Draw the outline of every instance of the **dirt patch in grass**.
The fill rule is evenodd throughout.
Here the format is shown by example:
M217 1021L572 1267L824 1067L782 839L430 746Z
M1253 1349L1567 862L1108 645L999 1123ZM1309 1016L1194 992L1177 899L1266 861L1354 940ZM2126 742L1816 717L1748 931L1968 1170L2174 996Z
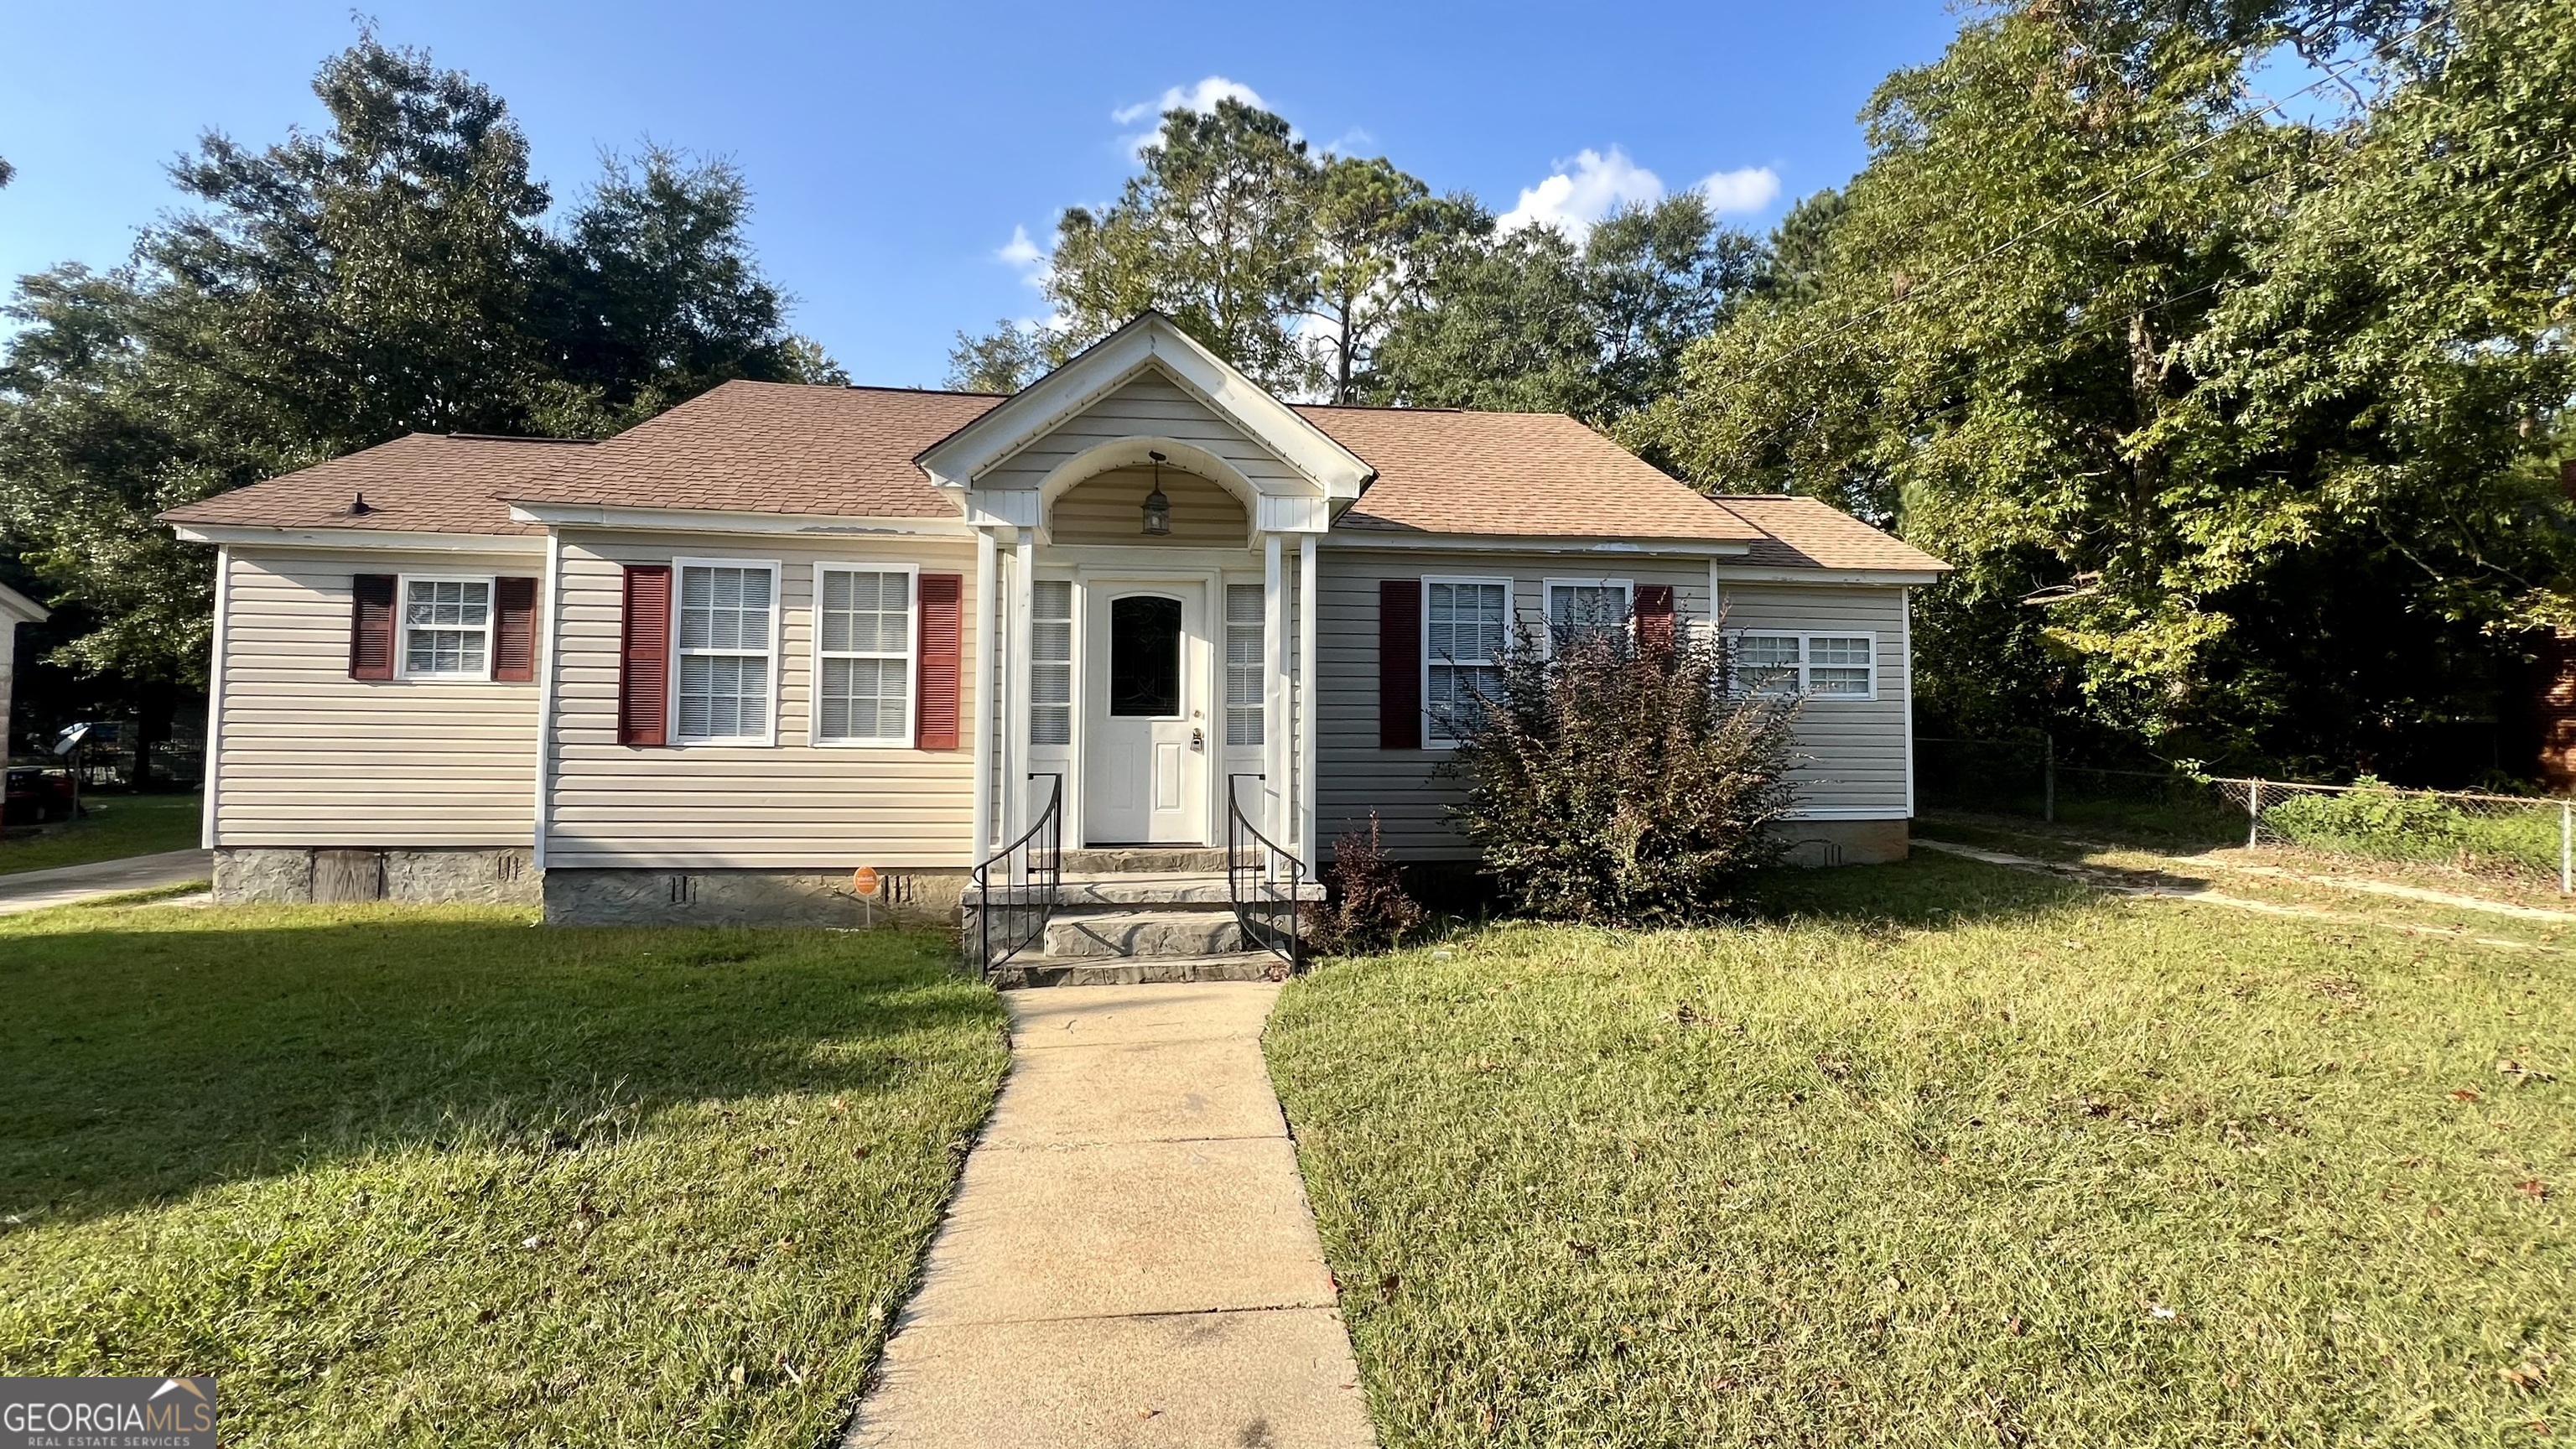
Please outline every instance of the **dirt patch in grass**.
M909 933L539 930L523 912L378 907L199 910L147 908L55 910L0 922L0 1247L0 1373L219 1375L228 1444L810 1444L833 1432L874 1356L1008 1058L998 1002L954 970L943 938Z
M1268 1043L1379 1421L1390 1445L2497 1443L2568 1430L2576 1401L2576 1113L2568 1078L2576 1012L2562 959L2093 892L1963 860L1925 857L1901 866L1782 874L1760 925L1644 935L1504 925L1413 953L1329 965L1285 995Z

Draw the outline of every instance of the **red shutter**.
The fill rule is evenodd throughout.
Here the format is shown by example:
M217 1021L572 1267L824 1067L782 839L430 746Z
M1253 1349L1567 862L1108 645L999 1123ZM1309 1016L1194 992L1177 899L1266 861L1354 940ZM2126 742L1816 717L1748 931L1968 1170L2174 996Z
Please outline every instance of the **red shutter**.
M388 680L394 677L396 631L395 626L396 575L353 575L349 676L358 680Z
M963 577L958 574L926 574L919 576L919 641L916 749L951 750L958 748L960 710Z
M1418 578L1381 579L1379 634L1379 696L1381 749L1421 749L1421 584Z
M618 743L636 746L667 745L672 571L669 565L627 565L624 571L618 730Z
M495 624L492 677L498 682L526 682L535 679L537 579L530 577L501 577L495 580Z
M1638 643L1641 649L1651 652L1667 652L1673 648L1675 641L1675 589L1668 585L1650 585L1639 588L1635 607Z

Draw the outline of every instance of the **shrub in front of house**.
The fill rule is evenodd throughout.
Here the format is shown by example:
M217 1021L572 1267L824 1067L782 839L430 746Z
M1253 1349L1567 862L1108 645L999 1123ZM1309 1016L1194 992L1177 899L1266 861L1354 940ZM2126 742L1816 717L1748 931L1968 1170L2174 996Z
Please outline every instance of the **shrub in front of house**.
M1427 920L1427 910L1404 889L1397 863L1383 846L1378 816L1372 812L1366 832L1348 831L1336 842L1333 861L1323 874L1332 894L1320 921L1319 942L1325 950L1343 955L1365 954L1392 949Z
M1548 642L1524 631L1488 676L1472 717L1456 723L1463 740L1443 769L1466 786L1454 816L1483 853L1485 870L1520 909L1543 918L1622 925L1686 924L1708 921L1737 905L1749 874L1778 860L1782 845L1776 826L1791 810L1791 699L1730 689L1729 653L1721 635L1678 633L1649 619L1645 630L1587 628Z

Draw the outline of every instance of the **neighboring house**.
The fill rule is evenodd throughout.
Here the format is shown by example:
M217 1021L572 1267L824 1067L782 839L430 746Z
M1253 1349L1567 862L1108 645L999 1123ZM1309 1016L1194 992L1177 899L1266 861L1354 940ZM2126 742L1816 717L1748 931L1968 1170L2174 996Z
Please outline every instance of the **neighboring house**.
M5 759L14 736L11 732L16 637L18 625L25 623L41 623L50 618L50 610L6 585L0 585L0 759Z
M1166 846L1165 869L1227 839L1229 801L1310 867L1374 813L1396 855L1416 860L1473 858L1443 817L1446 727L1515 623L1664 614L1740 632L1743 656L1803 683L1800 837L1828 859L1882 861L1905 853L1912 787L1908 596L1945 566L1850 517L1803 498L1699 495L1565 416L1283 404L1150 312L1015 396L732 382L598 444L419 434L169 512L182 537L220 546L205 834L223 900L366 896L543 899L550 920L858 920L851 869L879 870L888 902L952 908L967 870L1034 824L1057 788L1066 847Z

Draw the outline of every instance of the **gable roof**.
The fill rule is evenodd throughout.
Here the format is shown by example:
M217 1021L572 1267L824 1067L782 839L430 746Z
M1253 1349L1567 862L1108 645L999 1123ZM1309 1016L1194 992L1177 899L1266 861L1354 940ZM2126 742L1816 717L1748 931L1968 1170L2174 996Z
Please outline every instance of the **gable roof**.
M1536 537L1582 537L1749 543L1760 536L1758 529L1568 415L1303 405L1296 410L1378 469L1378 478L1335 527L1369 531Z
M1719 494L1713 502L1751 523L1762 535L1739 564L1754 567L1913 572L1949 572L1950 564L1854 517L1811 497L1777 494Z
M562 440L412 433L320 464L173 508L160 515L165 522L188 524L485 534L540 533L543 526L513 520L501 496L572 457L592 451L592 444ZM368 512L351 512L358 495L364 494Z
M1165 315L1149 308L1033 383L921 450L915 461L941 484L963 487L1146 371L1159 371L1318 488L1327 499L1344 502L1357 497L1373 475L1368 464L1300 414L1215 355Z

